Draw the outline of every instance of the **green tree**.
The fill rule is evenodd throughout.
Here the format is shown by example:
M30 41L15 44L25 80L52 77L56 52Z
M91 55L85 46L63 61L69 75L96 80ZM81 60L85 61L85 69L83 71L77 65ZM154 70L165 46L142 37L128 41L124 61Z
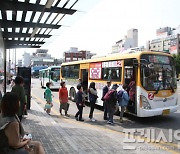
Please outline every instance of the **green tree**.
M175 61L176 71L177 75L180 74L180 54L176 55L173 55Z

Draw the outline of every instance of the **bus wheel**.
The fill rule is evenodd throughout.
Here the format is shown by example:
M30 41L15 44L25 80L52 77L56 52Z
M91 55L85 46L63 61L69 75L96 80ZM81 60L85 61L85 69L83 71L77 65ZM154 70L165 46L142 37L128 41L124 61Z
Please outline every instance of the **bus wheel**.
M74 88L71 88L70 91L70 99L74 102L75 102L76 94L76 92Z

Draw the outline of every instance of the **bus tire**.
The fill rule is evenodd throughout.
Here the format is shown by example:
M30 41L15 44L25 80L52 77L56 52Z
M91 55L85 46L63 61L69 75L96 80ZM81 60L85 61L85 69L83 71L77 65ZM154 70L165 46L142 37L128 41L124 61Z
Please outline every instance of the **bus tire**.
M74 103L76 100L76 92L74 88L71 88L70 91L70 101L71 99Z

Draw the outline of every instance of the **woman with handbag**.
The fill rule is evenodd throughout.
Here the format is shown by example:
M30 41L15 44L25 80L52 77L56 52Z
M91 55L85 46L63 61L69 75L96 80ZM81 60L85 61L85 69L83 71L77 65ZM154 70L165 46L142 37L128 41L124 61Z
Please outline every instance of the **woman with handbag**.
M95 104L97 100L98 96L97 95L97 91L95 87L95 82L91 82L89 88L88 93L89 91L89 96L90 106L90 110L89 117L92 122L96 121L95 120L93 117L94 107L95 109Z

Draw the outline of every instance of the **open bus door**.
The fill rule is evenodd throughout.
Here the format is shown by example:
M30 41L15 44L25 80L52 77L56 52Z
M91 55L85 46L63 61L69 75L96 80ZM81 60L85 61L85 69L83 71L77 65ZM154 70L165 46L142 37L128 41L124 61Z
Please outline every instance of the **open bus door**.
M86 91L88 88L88 69L82 69L81 72L82 86L84 91Z
M88 76L89 64L81 64L80 67L80 74L81 82L85 96L86 99L89 99L87 98L88 94Z
M135 114L137 113L136 94L137 93L136 84L137 78L136 80L137 74L137 66L133 64L133 59L126 59L124 62L124 83L128 85L128 92L130 99L130 100L127 107L128 111L129 112Z

